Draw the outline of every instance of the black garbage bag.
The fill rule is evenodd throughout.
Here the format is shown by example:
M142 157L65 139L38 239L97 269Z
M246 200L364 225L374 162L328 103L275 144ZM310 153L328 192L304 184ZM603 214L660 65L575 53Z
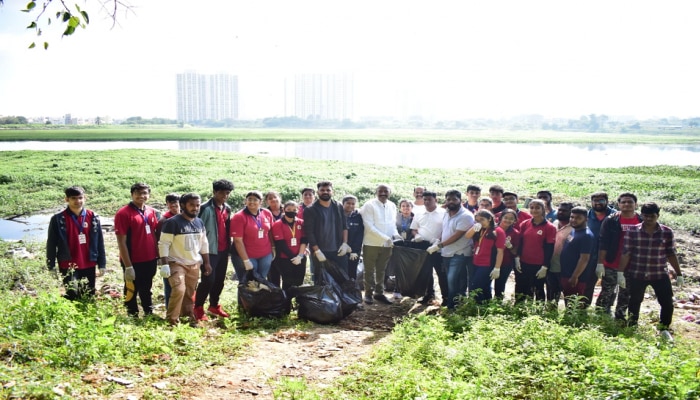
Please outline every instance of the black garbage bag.
M260 276L257 274L249 274L243 283L239 284L238 289L238 299L239 303L246 314L252 317L268 317L279 318L289 314L291 309L291 304L284 291L270 282Z
M341 270L334 264L329 264L332 266L328 269L324 266L321 270L325 284L332 287L340 300L343 317L350 315L362 302L362 296L360 291L355 287L355 283L353 280L347 279L341 284L336 281L331 274L330 269L334 268ZM317 268L317 273L319 272ZM347 277L346 272L345 275Z
M412 297L424 295L428 282L424 279L418 279L424 262L427 256L427 251L401 246L394 246L387 268L391 268L396 278L396 283L402 295Z
M331 285L324 285L322 286L311 286L293 287L289 289L290 293L296 298L298 317L307 320L323 324L336 323L343 319L343 312L340 299Z

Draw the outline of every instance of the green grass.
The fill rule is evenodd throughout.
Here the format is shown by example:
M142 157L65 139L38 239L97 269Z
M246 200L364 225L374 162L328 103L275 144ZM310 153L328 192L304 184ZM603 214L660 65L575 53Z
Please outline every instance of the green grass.
M199 140L244 141L350 141L423 142L502 142L525 143L585 143L608 144L616 143L655 144L700 144L700 129L696 132L614 133L565 132L541 130L498 130L494 129L472 130L406 129L232 129L177 128L171 126L147 128L133 128L117 126L47 129L0 129L0 141L22 141L26 140L57 141L107 141L180 140L184 141Z
M567 199L586 205L591 193L605 189L613 200L622 192L631 191L638 196L639 202L656 201L662 206L661 221L679 229L700 232L700 167L633 167L614 169L570 168L497 171L467 169L458 163L451 169L428 169L401 167L384 167L335 161L321 161L248 155L227 152L115 150L98 152L74 151L44 152L34 151L0 152L0 216L23 214L57 208L63 204L63 188L73 185L82 185L88 193L88 206L105 215L111 215L130 200L129 189L134 182L143 181L153 186L151 204L162 207L165 195L171 192L197 192L206 199L211 195L211 181L223 178L233 181L236 187L229 201L235 207L242 207L245 193L250 190L279 190L284 200L298 200L300 189L325 179L333 181L336 200L348 193L355 194L362 203L373 196L375 185L385 182L394 187L391 199L396 202L403 197L410 198L414 185L424 185L442 195L448 189L465 190L469 183L480 184L485 194L490 185L497 183L520 194L521 199L536 194L537 190L547 189L553 192L555 204Z

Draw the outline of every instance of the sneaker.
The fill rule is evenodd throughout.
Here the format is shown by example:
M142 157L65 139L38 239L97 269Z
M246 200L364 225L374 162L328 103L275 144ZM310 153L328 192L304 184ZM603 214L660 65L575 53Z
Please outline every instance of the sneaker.
M218 306L210 306L207 311L211 314L224 318L228 318L230 315L226 312L223 309L221 305L216 305Z
M674 340L671 334L668 330L662 330L660 333L662 339L667 342L671 343L675 341Z
M393 294L393 298L396 300L400 300L402 299L402 295L398 292L394 292Z
M364 302L368 304L373 304L373 300L371 296L367 295L365 295L364 298Z
M203 306L195 306L193 310L195 319L197 321L208 321L208 317L206 315L204 311Z
M382 294L377 294L373 296L374 299L381 303L386 304L393 304L393 302L384 295Z

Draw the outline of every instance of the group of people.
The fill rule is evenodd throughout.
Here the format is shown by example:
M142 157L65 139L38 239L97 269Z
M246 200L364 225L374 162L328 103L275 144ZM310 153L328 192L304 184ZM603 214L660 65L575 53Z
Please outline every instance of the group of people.
M565 302L584 309L591 304L596 283L601 279L601 291L594 306L634 326L647 285L653 288L661 307L660 324L665 333L671 322L673 310L671 278L683 285L672 229L658 223L660 209L656 203L645 203L637 213L637 196L623 192L617 199L618 211L610 206L607 192L592 193L590 209L565 201L553 208L551 191L542 190L520 210L518 195L498 185L490 186L488 197L482 197L479 185L468 185L464 202L460 190L447 190L441 205L435 192L416 186L412 198L391 202L392 189L388 184L377 185L374 197L358 208L358 199L352 195L343 196L340 203L333 199L333 184L326 180L301 190L302 202L284 201L277 192L248 191L243 208L234 213L227 201L235 185L226 179L214 181L212 196L205 204L197 193L166 195L168 211L162 215L147 204L151 187L140 182L131 186L131 202L116 212L114 226L125 283L127 313L138 316L138 297L145 315L153 313L151 286L159 268L164 281L168 322L176 325L184 316L195 324L212 316L229 317L219 302L224 287L229 254L238 280L260 276L285 289L302 285L309 265L313 283L321 284L321 272L315 270L328 260L347 270L349 278L357 279L359 261L364 262L364 303L393 303L385 294L386 269L394 246L407 246L427 252L420 276L428 287L419 300L424 305L437 300L433 275L437 277L442 305L453 310L466 295L482 303L495 297L502 299L509 276L515 272L515 302L533 299L558 303L563 295ZM66 209L51 218L47 246L48 269L62 274L68 299L94 294L96 274L103 273L106 264L100 217L85 208L85 191L76 185L65 190ZM393 297L401 298L399 287ZM667 272L667 262L674 268ZM203 310L208 297L209 307Z

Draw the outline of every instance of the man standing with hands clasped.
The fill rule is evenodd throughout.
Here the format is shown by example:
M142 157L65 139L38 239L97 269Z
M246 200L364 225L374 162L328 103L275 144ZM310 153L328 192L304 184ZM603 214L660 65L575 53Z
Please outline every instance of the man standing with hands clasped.
M565 240L560 257L561 268L560 279L560 286L563 293L567 306L576 296L581 297L585 295L586 284L589 280L589 275L594 273L594 269L591 257L592 252L595 248L595 240L591 231L587 226L587 214L588 210L584 207L574 207L571 211L569 224L573 230ZM588 304L582 300L577 303L578 308L585 309Z
M159 249L161 256L161 276L168 279L172 290L166 316L168 322L172 325L178 325L180 317L188 317L192 326L196 326L198 321L194 314L193 299L199 277L200 263L204 265L203 274L208 277L212 272L209 257L209 245L204 224L197 216L200 210L201 199L199 195L194 193L188 193L181 197L180 202L182 210L181 214L175 216L165 222L160 236Z
M677 286L682 287L684 281L676 254L674 234L672 230L666 226L658 223L660 209L656 203L650 202L642 205L641 210L643 222L635 226L625 235L619 267L619 271L624 272L623 278L629 290L629 325L634 326L638 321L640 308L647 286L652 286L658 301L661 307L659 328L661 335L665 340L672 341L672 336L668 330L672 321L674 307L672 286L667 270L667 262L671 264L675 273Z
M363 220L364 228L363 250L365 295L364 300L367 304L373 304L373 299L385 304L393 304L384 294L384 279L386 267L392 253L393 241L401 239L396 228L396 222L397 209L395 204L388 199L392 191L386 184L379 184L376 189L376 198L368 201L362 207L360 211ZM374 296L371 295L374 289Z

